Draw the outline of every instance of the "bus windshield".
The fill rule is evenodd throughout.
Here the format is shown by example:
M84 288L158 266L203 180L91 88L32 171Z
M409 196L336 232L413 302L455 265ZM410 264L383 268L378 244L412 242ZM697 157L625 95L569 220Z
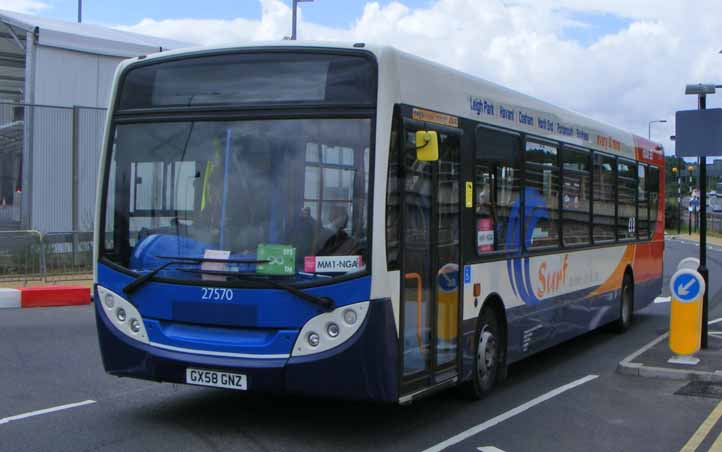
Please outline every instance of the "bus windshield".
M371 129L370 118L352 119L282 119L239 121L152 122L116 125L105 196L104 257L116 264L138 273L146 273L175 258L179 265L169 266L158 275L185 280L227 280L232 272L284 279L299 282L331 278L363 271L368 261L369 160Z

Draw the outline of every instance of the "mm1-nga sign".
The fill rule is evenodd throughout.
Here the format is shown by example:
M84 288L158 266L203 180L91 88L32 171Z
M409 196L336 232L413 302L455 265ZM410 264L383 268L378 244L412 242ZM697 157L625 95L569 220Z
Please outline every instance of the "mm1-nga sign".
M722 109L708 109L704 110L694 110L680 111L676 112L676 155L679 157L697 157L718 156L722 155Z

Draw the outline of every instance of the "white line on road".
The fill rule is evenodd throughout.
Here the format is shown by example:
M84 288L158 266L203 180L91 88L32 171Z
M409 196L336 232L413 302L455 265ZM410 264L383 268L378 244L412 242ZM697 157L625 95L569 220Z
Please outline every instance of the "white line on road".
M656 304L663 303L667 303L671 302L671 298L670 296L664 297L660 296L655 298L654 303L658 303Z
M424 452L438 452L463 441L503 422L569 390L598 378L598 375L589 375L584 377L550 391L523 404L474 427L468 429L450 438L423 451Z
M63 405L49 408L26 413L21 414L0 419L0 425L19 420L27 418L50 413L65 410L82 406L97 403L93 400L85 400L85 401Z
M502 450L493 446L485 446L483 447L479 447L476 449L480 452L506 452Z

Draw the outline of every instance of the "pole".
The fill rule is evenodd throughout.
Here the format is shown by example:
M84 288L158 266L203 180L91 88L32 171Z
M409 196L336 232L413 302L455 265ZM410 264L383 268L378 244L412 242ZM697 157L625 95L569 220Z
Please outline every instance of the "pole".
M678 203L678 213L677 230L677 234L680 235L681 233L681 215L682 209L681 211L682 185L682 178L681 174L682 162L680 158L680 163L678 166L678 170L677 189L678 195L677 199Z
M291 40L296 40L297 38L297 6L298 0L293 0L292 5L292 31Z
M82 0L78 0L78 23L81 23L82 21Z
M699 259L700 263L698 271L703 278L705 283L705 287L709 287L708 270L706 264L707 229L706 206L707 186L706 157L699 157L699 170L700 202L700 255ZM702 328L701 339L701 348L705 350L708 346L708 313L709 307L708 294L708 290L705 290L703 296ZM706 95L699 95L699 109L702 110L706 109Z

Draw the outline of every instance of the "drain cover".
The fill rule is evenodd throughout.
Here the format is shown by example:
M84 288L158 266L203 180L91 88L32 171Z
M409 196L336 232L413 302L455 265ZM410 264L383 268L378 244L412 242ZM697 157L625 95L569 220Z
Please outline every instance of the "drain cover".
M694 381L684 386L674 393L677 395L682 395L704 397L709 398L722 399L722 384L697 381Z

